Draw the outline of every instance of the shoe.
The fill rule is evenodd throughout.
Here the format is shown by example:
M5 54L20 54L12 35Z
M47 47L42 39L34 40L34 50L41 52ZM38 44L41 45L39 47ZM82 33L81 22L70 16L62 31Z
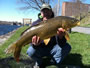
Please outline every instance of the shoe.
M39 68L37 61L33 67L34 68Z

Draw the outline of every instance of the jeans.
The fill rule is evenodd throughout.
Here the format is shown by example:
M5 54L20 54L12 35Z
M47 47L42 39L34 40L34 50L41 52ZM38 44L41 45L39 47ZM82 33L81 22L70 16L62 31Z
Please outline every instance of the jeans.
M34 50L33 46L30 46L27 51L27 53L30 57L36 61L37 61L38 65L41 65L42 63L42 57L47 56L51 56L54 63L55 62L57 65L61 63L65 56L67 56L71 49L71 47L67 42L66 45L65 44L62 48L57 44L53 46L55 47L51 48L47 47L42 47L44 48L39 47L35 49Z

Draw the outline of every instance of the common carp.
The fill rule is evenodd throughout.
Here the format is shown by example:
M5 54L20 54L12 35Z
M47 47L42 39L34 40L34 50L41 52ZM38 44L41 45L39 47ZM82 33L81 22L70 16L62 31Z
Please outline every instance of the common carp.
M74 18L63 16L57 16L59 17L52 18L45 21L42 21L38 24L34 26L30 27L25 31L23 32L19 39L20 40L18 40L6 49L6 53L9 53L14 52L14 57L17 62L19 61L20 51L21 53L22 46L24 46L32 42L32 37L36 35L37 36L39 36L41 40L43 40L51 37L56 35L57 33L58 28L62 28L66 31L69 29L78 25L80 25L80 21Z

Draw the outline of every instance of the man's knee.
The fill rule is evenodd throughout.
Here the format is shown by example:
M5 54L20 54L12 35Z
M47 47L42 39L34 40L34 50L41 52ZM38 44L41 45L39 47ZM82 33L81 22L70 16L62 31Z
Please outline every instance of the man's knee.
M30 46L27 51L26 53L30 56L31 56L35 53L35 49L31 46Z
M66 43L66 47L67 46L65 49L69 50L67 51L68 53L71 51L71 47L70 44Z

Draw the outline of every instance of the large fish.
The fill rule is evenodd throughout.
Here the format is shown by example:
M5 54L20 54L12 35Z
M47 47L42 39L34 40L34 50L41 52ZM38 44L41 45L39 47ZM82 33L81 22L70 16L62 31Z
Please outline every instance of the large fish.
M24 46L32 42L32 37L36 35L37 36L39 36L41 40L43 40L51 37L56 35L57 33L58 28L62 28L66 30L65 31L69 29L78 25L80 25L80 21L74 18L63 16L59 16L51 19L45 20L47 21L42 21L38 24L29 28L25 31L23 33L20 37L19 40L18 40L6 49L6 53L9 53L14 52L14 57L17 62L19 61L20 51L21 53L22 46Z

